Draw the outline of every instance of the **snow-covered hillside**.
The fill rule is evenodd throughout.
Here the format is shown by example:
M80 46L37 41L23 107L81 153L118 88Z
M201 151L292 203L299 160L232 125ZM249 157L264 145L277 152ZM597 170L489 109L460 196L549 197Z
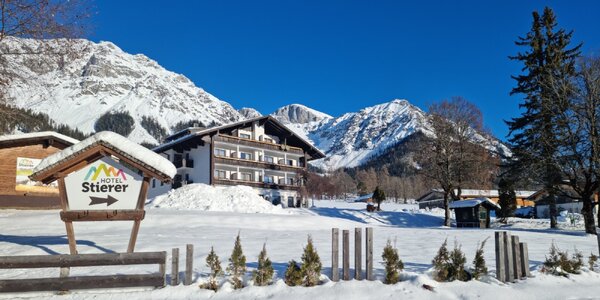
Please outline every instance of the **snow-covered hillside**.
M46 113L58 123L64 123L88 133L93 131L95 121L107 111L128 111L135 121L135 128L129 137L137 142L157 142L141 125L142 116L153 116L161 126L168 130L179 121L198 120L205 124L215 123L221 124L240 120L244 117L229 104L220 100L198 87L185 76L166 70L155 61L141 54L133 55L125 52L111 42L96 43L86 40L78 40L70 44L76 55L68 55L59 60L43 55L7 55L8 69L15 73L16 79L11 82L8 89L9 102L19 107ZM7 47L13 52L29 52L25 49L35 49L38 45L31 40L10 38L2 42L3 51L7 51ZM51 41L46 44L53 52L59 52L64 48L64 44Z

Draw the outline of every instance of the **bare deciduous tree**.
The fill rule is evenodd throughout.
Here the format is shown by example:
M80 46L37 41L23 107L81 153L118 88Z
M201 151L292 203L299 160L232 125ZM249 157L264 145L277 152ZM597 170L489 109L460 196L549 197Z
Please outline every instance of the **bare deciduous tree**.
M418 152L416 158L421 168L421 173L435 182L444 192L445 226L450 226L449 199L456 200L460 199L461 189L466 186L480 188L491 183L494 165L487 149L479 145L474 144L474 138L483 131L482 114L475 105L460 97L454 97L449 101L445 100L430 106L429 111L429 116L435 136L429 139L423 150Z

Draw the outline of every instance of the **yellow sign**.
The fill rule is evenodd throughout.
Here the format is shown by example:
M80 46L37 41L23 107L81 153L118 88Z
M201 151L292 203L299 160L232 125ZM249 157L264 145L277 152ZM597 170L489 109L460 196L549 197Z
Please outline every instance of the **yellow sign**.
M29 179L29 175L33 174L33 169L42 161L40 159L17 157L16 172L16 185L15 190L19 192L32 193L55 194L59 194L58 186L57 181L47 185Z

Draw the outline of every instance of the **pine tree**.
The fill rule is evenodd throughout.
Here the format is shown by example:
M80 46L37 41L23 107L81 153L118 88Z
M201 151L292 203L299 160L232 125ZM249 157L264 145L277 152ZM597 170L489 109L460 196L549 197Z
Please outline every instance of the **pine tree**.
M266 246L267 245L263 244L263 248L259 255L258 260L258 264L257 268L253 273L253 280L255 285L260 286L265 286L270 284L272 280L274 272L271 261L267 256Z
M380 208L381 202L383 202L386 198L384 191L378 186L377 185L373 193L373 199L377 204L378 205L377 209L378 211L382 210Z
M319 279L321 272L322 265L318 254L314 248L312 239L309 234L307 244L304 250L302 257L302 262L301 271L303 278L303 284L308 287L317 285L319 283Z
M484 247L487 240L487 238L478 246L475 257L473 261L474 268L473 271L473 277L476 279L480 279L482 275L486 275L488 272L484 256Z
M447 247L447 241L446 239L439 249L437 254L433 259L432 263L434 270L434 279L437 281L446 281L449 276L449 270L448 265L450 260L449 253Z
M598 256L592 253L591 253L589 257L589 261L588 262L590 271L594 271L594 269L595 265L598 260Z
M243 287L243 283L242 278L246 271L246 259L243 253L240 237L239 233L238 233L231 256L229 259L229 264L227 270L231 275L231 282L234 288L238 289Z
M497 212L501 222L505 223L507 218L514 216L514 212L516 209L516 193L513 186L512 182L508 179L503 177L499 179L498 188L499 198L498 203L501 208Z
M222 275L223 271L222 270L221 263L216 253L215 252L212 246L209 254L206 259L206 266L210 268L211 272L208 282L201 285L200 287L203 288L212 290L217 291L218 289L217 277Z
M517 81L517 86L511 91L511 95L520 94L524 96L524 102L519 106L525 110L522 115L507 122L511 136L509 140L513 154L512 168L529 171L535 174L534 178L541 178L541 183L548 194L552 228L556 228L556 189L561 180L556 160L558 140L556 135L557 117L561 115L570 96L568 88L556 90L557 83L567 85L575 73L575 60L579 56L581 44L569 49L572 32L567 32L563 29L556 29L557 24L555 15L551 9L546 7L541 17L537 11L533 11L533 22L531 30L524 38L520 37L516 44L527 48L526 52L518 54L510 59L523 62L525 74L512 77Z
M291 260L288 264L284 277L284 280L287 285L292 286L297 286L302 285L303 279L302 271L301 268L295 260Z
M447 281L455 281L453 280L467 281L468 279L465 269L466 258L460 247L455 243L454 249L450 253L450 261L449 276Z
M397 248L393 247L389 238L386 245L384 248L382 256L385 266L385 284L394 284L400 281L400 273L403 269L404 265L402 261L399 257Z

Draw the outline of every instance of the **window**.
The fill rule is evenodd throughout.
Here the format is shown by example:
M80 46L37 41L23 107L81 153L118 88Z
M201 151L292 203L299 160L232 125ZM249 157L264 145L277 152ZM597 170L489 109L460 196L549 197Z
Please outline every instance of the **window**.
M288 162L287 160L289 166L294 166L294 161L290 159L288 159Z
M214 154L215 156L219 156L226 157L226 150L222 149L215 148L214 150Z
M292 185L294 185L294 180L295 182L294 178L287 178L287 184Z
M248 160L252 160L252 155L249 153L244 152L240 152L240 158L243 159Z
M215 170L215 175L214 173L215 178L222 179L226 179L226 171L222 170Z
M251 139L251 135L249 134L240 133L239 136L241 138L247 139Z
M271 156L264 156L264 162L270 163L274 163L274 158Z
M274 177L269 175L265 175L264 178L264 182L267 183L274 183Z
M273 139L269 137L264 137L264 142L273 143Z
M245 181L252 181L252 177L250 173L241 173L241 179Z
M153 179L152 182L152 188L155 188L156 186L156 179Z

